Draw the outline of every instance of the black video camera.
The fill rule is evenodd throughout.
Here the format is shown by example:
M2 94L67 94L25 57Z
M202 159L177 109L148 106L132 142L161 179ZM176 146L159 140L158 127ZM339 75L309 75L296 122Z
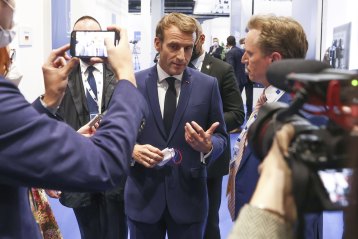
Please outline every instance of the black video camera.
M290 145L287 161L292 171L293 192L298 210L305 212L315 212L325 210L339 210L348 205L349 180L353 173L349 163L346 146L350 143L350 133L354 126L358 126L358 71L351 71L330 69L330 66L319 61L291 59L275 62L268 68L267 77L272 85L292 94L294 99L290 105L278 102L267 104L261 107L256 120L248 130L248 142L253 151L258 158L263 159L270 148L276 132L286 123L291 123L295 129L295 135ZM313 122L319 118L320 123Z

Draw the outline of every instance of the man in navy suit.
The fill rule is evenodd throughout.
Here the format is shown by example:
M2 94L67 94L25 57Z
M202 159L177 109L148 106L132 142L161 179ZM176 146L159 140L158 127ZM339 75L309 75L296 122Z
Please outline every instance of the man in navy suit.
M253 104L253 82L250 81L245 71L245 64L241 62L242 57L244 54L245 50L240 48L236 46L236 40L234 36L229 36L227 39L227 46L229 49L227 53L226 54L226 62L230 64L234 69L235 74L238 85L241 93L245 87L246 103L246 119L248 120L252 112Z
M245 43L245 52L242 58L242 62L245 63L250 80L263 85L266 98L266 103L281 101L286 103L290 101L290 96L285 92L270 85L266 77L266 72L269 66L272 62L287 58L304 58L308 48L308 44L305 33L301 25L296 21L291 18L266 15L258 15L252 17L247 24L248 31ZM236 143L234 156L230 166L228 193L229 210L233 220L235 220L241 207L248 202L252 195L259 177L258 172L258 166L260 161L247 146L247 138L244 136L252 123L256 118L257 114L254 110L247 123L240 135L238 141L245 141ZM234 209L231 205L234 199ZM236 172L233 168L238 167ZM242 148L237 146L243 146Z
M196 22L192 17L179 13L171 13L161 19L156 28L155 47L160 54L158 64L150 68L137 73L136 77L139 89L147 100L150 112L146 122L146 126L139 136L133 152L133 165L130 169L125 188L125 206L131 238L149 238L164 239L167 233L169 239L183 238L190 239L196 239L203 238L206 220L208 213L207 169L222 153L226 146L226 129L218 84L216 79L191 68L187 67L191 57L196 36ZM167 158L163 151L166 147L174 150L173 156L166 164L162 165L163 157ZM172 127L167 127L167 117L170 109L176 111L170 123ZM166 108L174 94L174 102L173 108Z
M65 52L70 49L68 45L53 51L43 67L46 93L34 103L34 107L29 104L14 84L0 77L0 113L1 117L0 136L0 238L42 238L31 211L29 202L28 187L51 188L62 190L79 191L102 191L116 186L129 166L129 158L132 152L138 130L147 110L145 101L136 88L136 82L134 77L128 38L125 30L113 27L108 29L120 31L122 41L115 47L112 42L107 42L110 62L118 79L128 79L120 80L114 92L108 111L95 135L90 138L83 137L64 123L50 119L47 115L56 118L53 113L61 101L67 85L67 77L70 72L78 63L78 59L73 58L66 64ZM14 35L9 32L11 28L15 1L0 1L0 23L3 33L0 38L0 47L6 47L11 41Z

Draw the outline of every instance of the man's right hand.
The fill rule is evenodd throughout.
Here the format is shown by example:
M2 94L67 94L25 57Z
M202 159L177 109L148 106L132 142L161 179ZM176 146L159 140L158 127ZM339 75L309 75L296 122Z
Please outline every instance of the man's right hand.
M163 160L164 155L163 154L160 149L156 148L149 144L141 145L136 144L134 148L132 156L135 161L139 163L148 168L152 168L153 167Z
M68 75L72 70L79 62L78 58L70 58L65 52L70 49L70 45L68 44L57 49L53 50L47 60L42 67L43 75L44 76L45 92L43 100L47 107L51 108L55 108L59 105L63 98L68 81Z

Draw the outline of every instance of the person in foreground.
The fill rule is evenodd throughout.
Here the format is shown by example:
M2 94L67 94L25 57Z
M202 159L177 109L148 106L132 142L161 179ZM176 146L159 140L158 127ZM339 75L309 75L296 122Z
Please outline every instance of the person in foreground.
M69 49L69 45L64 46L52 52L42 68L45 82L45 93L41 100L37 99L33 105L29 104L14 84L0 77L0 113L2 121L0 128L0 189L3 195L0 199L0 238L41 238L40 231L36 224L30 209L28 194L28 187L34 187L76 191L102 191L116 186L129 166L129 161L140 125L147 112L146 104L136 87L129 45L126 31L118 27L109 27L108 29L119 31L122 41L116 46L107 41L108 60L114 71L116 77L119 81L110 104L108 112L101 122L101 126L91 138L84 137L62 122L51 119L46 115L56 118L50 111L57 108L67 87L67 77L70 72L78 63L78 59L74 58L70 59L65 53ZM0 4L0 26L3 33L0 37L0 48L8 45L12 39L11 29L15 2L2 0Z
M292 125L286 123L281 130L277 132L272 147L259 168L260 176L254 193L249 203L244 205L240 212L228 239L241 238L293 238L293 234L292 225L296 218L296 209L292 193L291 172L285 160L284 156L288 156L288 147L294 135L294 129Z
M206 220L208 214L207 169L220 155L226 147L226 140L227 136L221 99L217 80L213 77L204 74L187 66L191 58L194 44L196 39L196 22L192 17L178 13L172 13L163 17L157 25L154 45L159 54L159 61L155 66L136 73L138 88L147 100L150 111L144 130L139 134L133 153L134 164L130 169L125 188L125 206L131 238L146 238L164 239L167 233L169 239L183 238L190 239L198 239L203 238ZM172 159L164 165L161 164L164 159L164 148L173 148Z
M243 239L247 238L254 239L264 238L279 239L284 239L295 238L295 223L297 219L297 209L293 193L292 180L292 171L288 165L285 158L289 157L289 145L295 134L295 128L290 124L286 124L277 132L270 150L259 167L260 175L256 189L249 203L242 208L234 225L228 239ZM349 194L349 206L346 208L344 232L342 238L356 238L358 231L357 227L358 213L356 201L358 197L357 182L358 182L357 173L357 169L358 165L357 160L358 150L356 146L358 142L358 128L356 125L352 130L350 134L348 150L349 164L353 169L354 173L350 183L351 190Z
M305 58L308 47L308 42L303 28L295 19L288 17L280 17L272 15L254 15L250 19L247 25L248 31L245 42L245 52L242 58L242 62L245 63L249 78L253 82L263 85L264 89L255 105L254 109L245 126L239 136L235 145L233 158L230 163L230 167L227 191L228 206L231 217L234 222L238 213L243 205L249 201L254 191L259 177L257 169L260 161L254 154L252 150L247 143L247 132L257 117L258 110L265 104L269 104L275 102L281 102L288 103L292 100L290 94L271 85L267 78L266 73L268 68L273 62L293 58Z

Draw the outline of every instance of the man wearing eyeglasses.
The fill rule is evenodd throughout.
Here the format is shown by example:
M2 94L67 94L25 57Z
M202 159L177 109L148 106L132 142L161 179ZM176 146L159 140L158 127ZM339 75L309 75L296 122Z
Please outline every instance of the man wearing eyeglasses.
M114 30L120 33L121 40L116 47L109 41L107 42L108 58L118 82L106 115L102 121L102 126L94 133L95 129L87 125L85 133L93 134L90 139L79 134L64 123L55 121L56 117L54 112L61 101L67 85L68 75L78 63L78 58L70 58L64 53L69 49L69 45L53 50L46 62L42 67L45 84L45 94L34 102L33 107L29 104L14 84L0 76L0 113L1 117L0 134L0 238L32 239L42 238L38 227L34 219L30 208L28 191L28 187L51 188L58 190L81 191L103 191L114 187L119 184L122 177L128 169L132 152L137 135L138 129L147 112L145 100L136 88L136 81L134 76L131 53L126 30L111 25L107 30ZM15 1L0 0L0 47L6 47L13 39L12 23L15 6Z

